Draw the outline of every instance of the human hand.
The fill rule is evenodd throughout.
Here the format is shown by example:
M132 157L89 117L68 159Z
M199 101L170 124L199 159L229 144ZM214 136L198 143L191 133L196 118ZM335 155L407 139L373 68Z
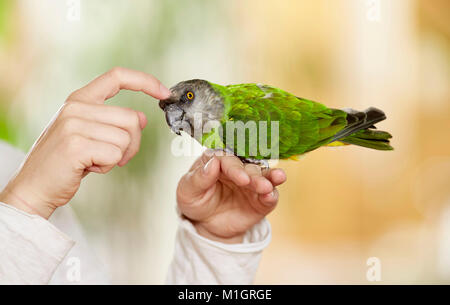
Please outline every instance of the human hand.
M286 176L283 170L279 169L262 170L259 166L251 164L243 164L237 157L228 155L218 156L207 151L196 161L187 174L182 177L177 188L177 200L179 209L184 216L191 220L199 234L210 239L226 243L241 243L245 232L261 220L274 209L278 201L278 192L276 187L286 181Z
M123 68L115 68L100 76L84 87L71 94L55 118L44 131L33 146L24 163L16 175L0 195L0 201L4 202L32 214L37 214L48 219L55 209L69 202L79 188L82 179L90 172L105 174L117 165L124 166L139 151L141 136L141 130L145 127L147 120L144 114L135 110L108 105L103 105L105 101L114 96L122 89L140 91L159 99L167 98L171 93L156 78L148 74Z

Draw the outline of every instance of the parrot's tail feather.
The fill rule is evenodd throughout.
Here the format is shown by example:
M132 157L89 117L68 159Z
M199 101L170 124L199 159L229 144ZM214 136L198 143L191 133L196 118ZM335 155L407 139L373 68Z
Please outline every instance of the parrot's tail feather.
M344 109L347 114L347 127L336 134L331 141L330 144L334 142L339 142L356 145L379 150L393 150L393 146L390 146L389 139L393 137L388 132L375 130L375 124L387 118L384 112L376 108L372 107L362 112L356 111L352 109Z
M344 142L344 143L356 145L374 149L379 150L393 150L394 148L390 145L389 140L392 136L388 132L366 129L358 132L342 139L340 141Z
M347 114L347 126L333 137L332 141L342 139L358 131L373 127L375 124L387 118L383 111L373 107L371 107L362 112L351 109L343 109Z

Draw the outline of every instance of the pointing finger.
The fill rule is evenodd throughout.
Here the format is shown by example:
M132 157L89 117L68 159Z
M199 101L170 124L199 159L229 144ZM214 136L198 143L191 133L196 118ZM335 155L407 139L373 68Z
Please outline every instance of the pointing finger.
M170 91L157 79L152 75L142 72L124 68L117 67L104 74L99 76L84 87L74 92L69 96L68 100L72 100L89 103L96 103L101 104L106 100L116 95L120 90L124 89L143 92L157 99L164 99L170 97Z

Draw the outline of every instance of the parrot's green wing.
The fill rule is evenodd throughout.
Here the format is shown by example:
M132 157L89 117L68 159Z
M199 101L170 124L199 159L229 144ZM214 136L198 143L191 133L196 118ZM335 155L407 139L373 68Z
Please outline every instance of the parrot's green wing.
M297 97L289 93L274 87L256 84L228 85L221 90L225 100L225 112L223 124L227 121L240 121L244 123L255 121L258 125L258 134L260 131L258 122L267 121L267 132L269 148L278 141L271 140L271 122L278 122L279 134L278 148L280 160L302 154L323 145L327 144L332 140L334 135L346 127L347 123L346 119L347 113L343 111L329 108L319 103ZM258 148L257 155L249 155L249 140L247 131L246 136L246 151L237 151L237 147L229 147L241 156L254 159L268 159L272 156L262 155ZM228 144L225 131L223 142ZM260 137L258 135L258 147Z

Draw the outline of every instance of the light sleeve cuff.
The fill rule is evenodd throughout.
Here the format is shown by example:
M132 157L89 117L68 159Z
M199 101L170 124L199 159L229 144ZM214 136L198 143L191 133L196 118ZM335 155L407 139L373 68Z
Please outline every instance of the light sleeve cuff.
M47 284L50 280L55 270L73 246L75 242L42 217L35 215L31 215L9 205L0 202L0 284Z
M185 219L181 219L177 234L175 248L174 258L169 269L169 273L167 279L167 284L252 284L262 254L262 250L266 248L270 242L271 238L271 230L269 222L264 219L260 222L252 227L245 235L243 243L237 244L226 244L210 240L198 234L195 228L189 220Z

